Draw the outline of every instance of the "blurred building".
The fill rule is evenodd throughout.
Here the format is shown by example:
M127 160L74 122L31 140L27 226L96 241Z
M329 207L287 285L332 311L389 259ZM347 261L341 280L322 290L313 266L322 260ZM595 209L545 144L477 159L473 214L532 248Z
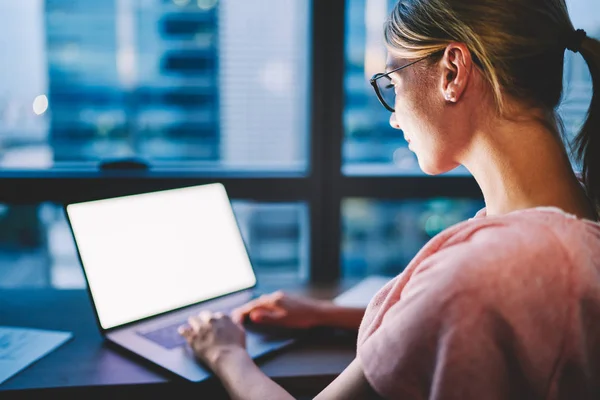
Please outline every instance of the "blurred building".
M32 108L32 103L38 96L43 99L47 89L47 74L44 36L40 34L44 19L42 8L42 0L31 0L27 1L0 1L0 23L3 39L0 43L0 50L4 56L0 66L0 138L0 169L23 163L23 158L33 153L37 156L34 165L44 165L47 152L47 140L48 122L44 115L36 116ZM36 145L38 151L31 151Z
M233 168L305 172L308 165L310 88L310 0L222 0L218 3L219 15L219 56L220 72L219 79L221 142L221 166Z
M341 242L342 252L343 274L348 277L359 277L371 274L393 276L402 271L422 247L433 237L447 228L474 216L484 205L482 200L437 198L439 199L422 199L391 201L382 201L370 199L348 199L343 203L342 212L343 233Z
M45 9L49 80L49 101L51 108L50 142L53 149L55 161L83 161L132 156L162 160L219 160L218 49L218 33L216 4L200 8L199 3L166 1L118 0L92 2L85 0L47 0Z

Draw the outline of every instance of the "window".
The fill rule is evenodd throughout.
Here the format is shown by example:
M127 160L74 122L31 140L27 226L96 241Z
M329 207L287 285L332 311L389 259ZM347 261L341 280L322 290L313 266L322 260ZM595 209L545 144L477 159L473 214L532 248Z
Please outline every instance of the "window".
M58 204L218 181L224 183L231 197L258 274L276 282L308 278L323 284L341 277L358 278L370 273L395 274L402 270L414 254L436 231L471 216L483 206L481 193L474 179L461 167L441 177L424 176L400 133L388 126L389 113L378 104L367 79L385 66L381 27L394 0L86 0L32 0L0 3L2 37L0 52L11 55L0 66L0 179L0 259L0 287L19 281L66 287L81 285L72 240L67 234ZM566 54L566 89L561 111L569 133L574 131L589 106L590 78L580 55ZM575 26L600 38L600 7L595 0L567 0ZM136 156L151 165L150 171L98 171L99 162Z
M22 2L4 2L0 7L3 35L12 39L0 41L0 52L9 54L0 67L0 80L4 89L0 97L0 136L3 146L0 169L58 169L77 170L96 169L99 162L125 158L138 158L152 165L154 169L183 168L189 170L269 170L305 172L308 160L309 94L309 2L302 0L219 1L215 0L33 0Z
M11 206L3 205L0 210L0 288L31 287L52 287L62 289L78 289L85 288L85 282L73 239L62 209L58 204L43 203L38 205L20 206ZM308 233L306 204L301 203L271 204L241 201L234 201L233 207L259 281L295 282L305 280L308 274Z
M433 237L445 229L451 226L474 216L484 205L481 200L440 198L385 201L362 198L345 199L342 206L343 226L342 253L343 277L361 277L372 274L394 276L403 270L421 248Z

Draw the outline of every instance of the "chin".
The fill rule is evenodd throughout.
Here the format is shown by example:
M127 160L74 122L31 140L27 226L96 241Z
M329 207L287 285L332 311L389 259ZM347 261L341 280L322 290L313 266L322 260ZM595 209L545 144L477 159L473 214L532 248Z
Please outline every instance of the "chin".
M428 159L430 160L423 159L417 155L417 157L420 169L426 174L431 176L440 175L451 171L459 166L459 164L453 163L447 163L435 162L438 160L434 160Z

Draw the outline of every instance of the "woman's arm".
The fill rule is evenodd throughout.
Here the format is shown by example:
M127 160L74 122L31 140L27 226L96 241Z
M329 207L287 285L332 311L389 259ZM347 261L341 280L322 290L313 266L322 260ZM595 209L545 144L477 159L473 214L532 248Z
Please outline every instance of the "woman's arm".
M255 399L294 399L291 395L264 374L256 365L245 350L239 347L222 353L215 363L214 370L232 399L246 400ZM370 386L363 373L359 360L355 359L327 388L314 399L370 399L379 398Z
M223 351L216 359L212 368L229 394L232 400L238 400L255 399L259 400L278 399L294 399L290 394L268 377L258 368L245 349L240 347L236 347L231 349Z
M342 400L349 399L380 399L381 397L372 388L366 378L359 358L355 358L349 366L329 385L314 399L319 400L338 399Z
M248 399L252 400L275 399L293 399L291 395L269 378L258 368L245 349L245 332L241 326L233 322L230 318L219 313L202 312L199 316L189 318L189 325L180 327L180 332L187 340L195 355L211 369L219 378L232 399ZM355 359L337 379L328 386L318 397L324 399L351 399L374 398L375 394L366 379L359 361Z
M246 304L232 312L232 317L235 322L242 323L246 318L250 318L253 322L293 328L308 328L319 326L357 330L365 312L365 308L352 308L336 306L333 302L313 299L301 296L292 295L280 291L263 296Z
M324 303L322 307L320 319L320 326L353 330L358 330L365 312L365 308L355 308L338 306L333 303Z

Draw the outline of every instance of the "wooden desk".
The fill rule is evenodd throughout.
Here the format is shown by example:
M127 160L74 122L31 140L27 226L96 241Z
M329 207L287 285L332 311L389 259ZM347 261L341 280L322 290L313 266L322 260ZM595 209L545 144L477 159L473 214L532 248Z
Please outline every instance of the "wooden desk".
M103 341L97 329L88 295L85 290L17 289L13 290L0 290L0 325L18 326L69 331L74 333L73 339L4 383L0 385L0 397L4 399L10 396L54 395L76 397L93 393L107 396L129 398L136 396L172 396L184 391L190 394L190 385L196 386L191 390L198 392L200 398L214 398L223 396L222 388L216 380L195 384L185 382L159 368L138 360ZM317 393L339 374L355 357L355 336L341 332L327 332L311 340L258 362L264 372L297 396L311 396ZM331 298L341 291L343 287L329 288L309 288L295 287L288 291L299 292L322 298Z

